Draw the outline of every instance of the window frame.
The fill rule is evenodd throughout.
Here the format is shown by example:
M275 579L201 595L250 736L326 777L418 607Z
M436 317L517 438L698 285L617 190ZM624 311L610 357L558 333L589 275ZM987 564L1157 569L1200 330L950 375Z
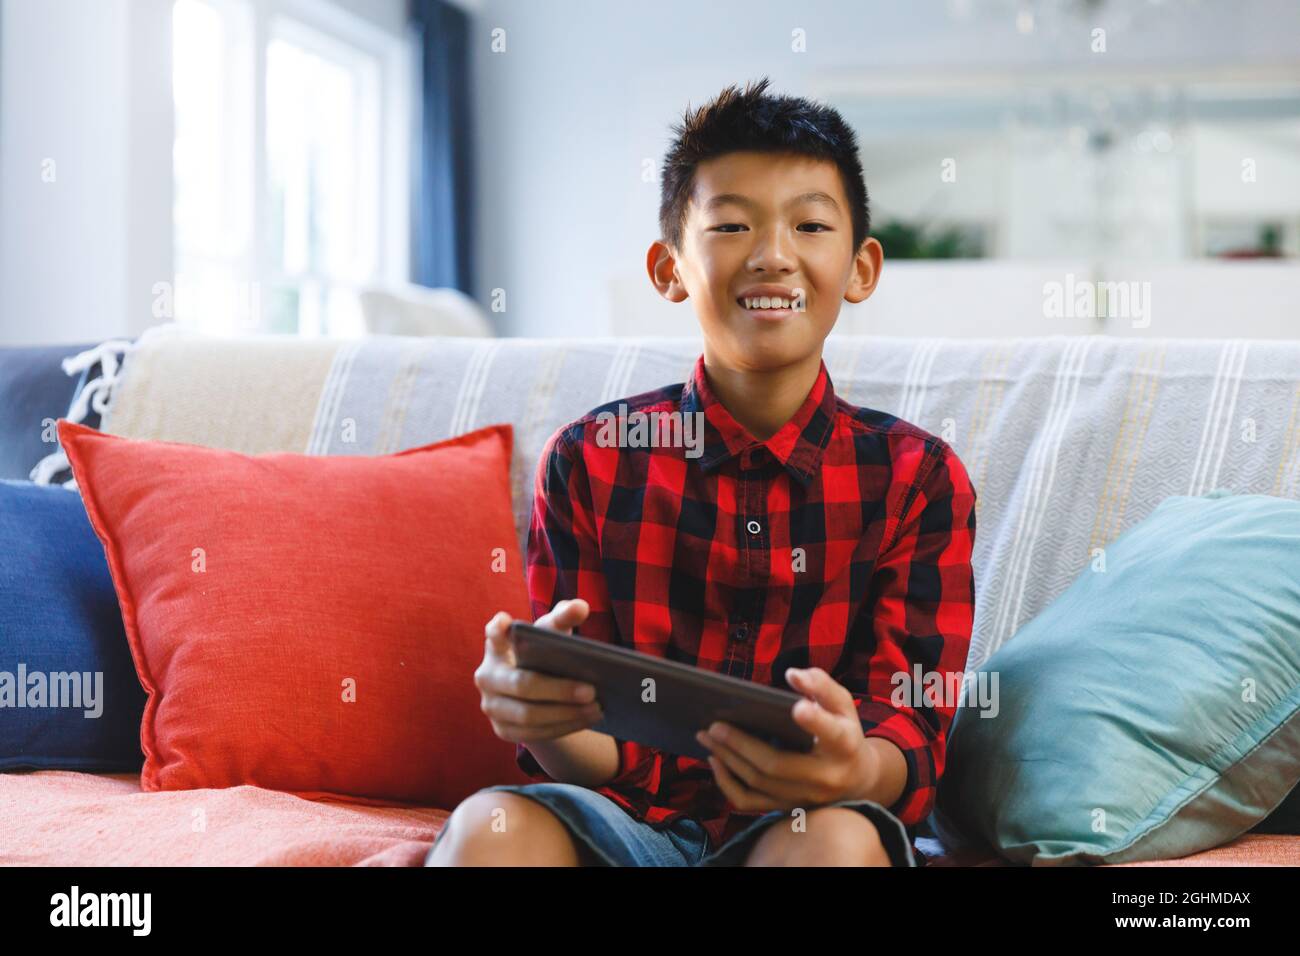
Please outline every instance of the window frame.
M201 0L216 9L227 23L242 21L248 33L252 81L240 87L253 98L245 107L251 112L251 210L247 211L252 232L242 254L228 259L182 248L174 237L174 254L178 262L199 261L241 274L257 296L256 322L239 325L232 316L227 328L210 329L215 332L265 331L264 315L271 295L289 288L299 292L298 336L345 335L361 331L328 327L324 314L310 320L302 306L302 295L314 292L323 305L333 291L354 295L368 284L408 282L410 269L409 228L411 122L413 96L412 52L407 36L397 36L326 0ZM363 210L373 232L374 268L370 278L360 280L310 272L287 274L273 260L269 246L270 202L267 83L269 45L278 38L352 66L365 59L375 65L372 77L362 80L374 85L376 113L359 161L364 169L361 203L374 203L374 209ZM246 157L228 156L226 161L247 162Z

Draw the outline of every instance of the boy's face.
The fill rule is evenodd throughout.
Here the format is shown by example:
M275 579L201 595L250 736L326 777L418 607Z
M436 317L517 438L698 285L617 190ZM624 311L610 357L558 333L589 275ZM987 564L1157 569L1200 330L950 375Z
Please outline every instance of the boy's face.
M883 256L879 241L868 237L860 250L853 250L848 200L834 162L793 154L744 151L727 154L698 165L679 251L657 240L648 251L647 266L657 290L672 302L691 298L705 338L705 360L738 370L771 371L817 358L837 318L841 301L859 302L870 296L878 279ZM769 295L764 286L786 291L795 302L790 310L753 308L740 301L750 290Z

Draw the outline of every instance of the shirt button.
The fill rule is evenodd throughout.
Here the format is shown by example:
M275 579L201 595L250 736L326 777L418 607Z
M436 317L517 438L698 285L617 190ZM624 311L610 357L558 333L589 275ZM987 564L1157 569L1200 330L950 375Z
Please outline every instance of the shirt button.
M758 535L761 531L761 526L759 522L755 520L750 520L747 524L747 529L751 535Z

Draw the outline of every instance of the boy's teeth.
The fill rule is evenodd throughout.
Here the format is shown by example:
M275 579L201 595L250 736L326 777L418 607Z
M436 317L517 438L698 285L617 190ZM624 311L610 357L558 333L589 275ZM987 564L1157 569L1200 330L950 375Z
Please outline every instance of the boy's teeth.
M777 308L784 309L790 307L790 300L779 297L768 297L748 297L744 299L746 308Z

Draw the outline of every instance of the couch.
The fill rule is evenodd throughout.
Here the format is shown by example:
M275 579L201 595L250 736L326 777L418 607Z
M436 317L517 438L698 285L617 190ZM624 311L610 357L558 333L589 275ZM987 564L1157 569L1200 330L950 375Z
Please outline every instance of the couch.
M965 463L978 493L975 565L977 607L968 670L975 669L1068 586L1093 554L1170 495L1202 493L1213 488L1300 498L1300 341L1185 340L1053 335L1034 339L910 339L831 337L824 356L836 390L851 402L884 409L948 439ZM215 339L165 326L120 349L125 362L95 386L108 398L100 428L129 437L191 442L253 453L378 454L424 444L502 420L514 424L513 490L516 526L523 544L532 474L544 441L559 425L603 402L685 378L701 345L694 339L490 339L374 337L352 340L305 340L275 336ZM317 801L248 786L219 790L142 792L137 774L37 771L0 774L0 863L75 865L419 865L452 808L387 808ZM50 451L31 440L41 418L66 415L75 384L57 362L77 348L0 349L0 368L23 369L23 378L0 381L0 391L24 391L23 412L0 422L0 462ZM1125 865L1300 865L1300 837L1255 831L1182 859ZM1002 865L989 851L945 845L923 824L918 845L930 865ZM191 817L201 806L208 822L203 834L192 832ZM55 482L69 477L54 460L44 466ZM339 440L345 421L354 425L354 441Z

